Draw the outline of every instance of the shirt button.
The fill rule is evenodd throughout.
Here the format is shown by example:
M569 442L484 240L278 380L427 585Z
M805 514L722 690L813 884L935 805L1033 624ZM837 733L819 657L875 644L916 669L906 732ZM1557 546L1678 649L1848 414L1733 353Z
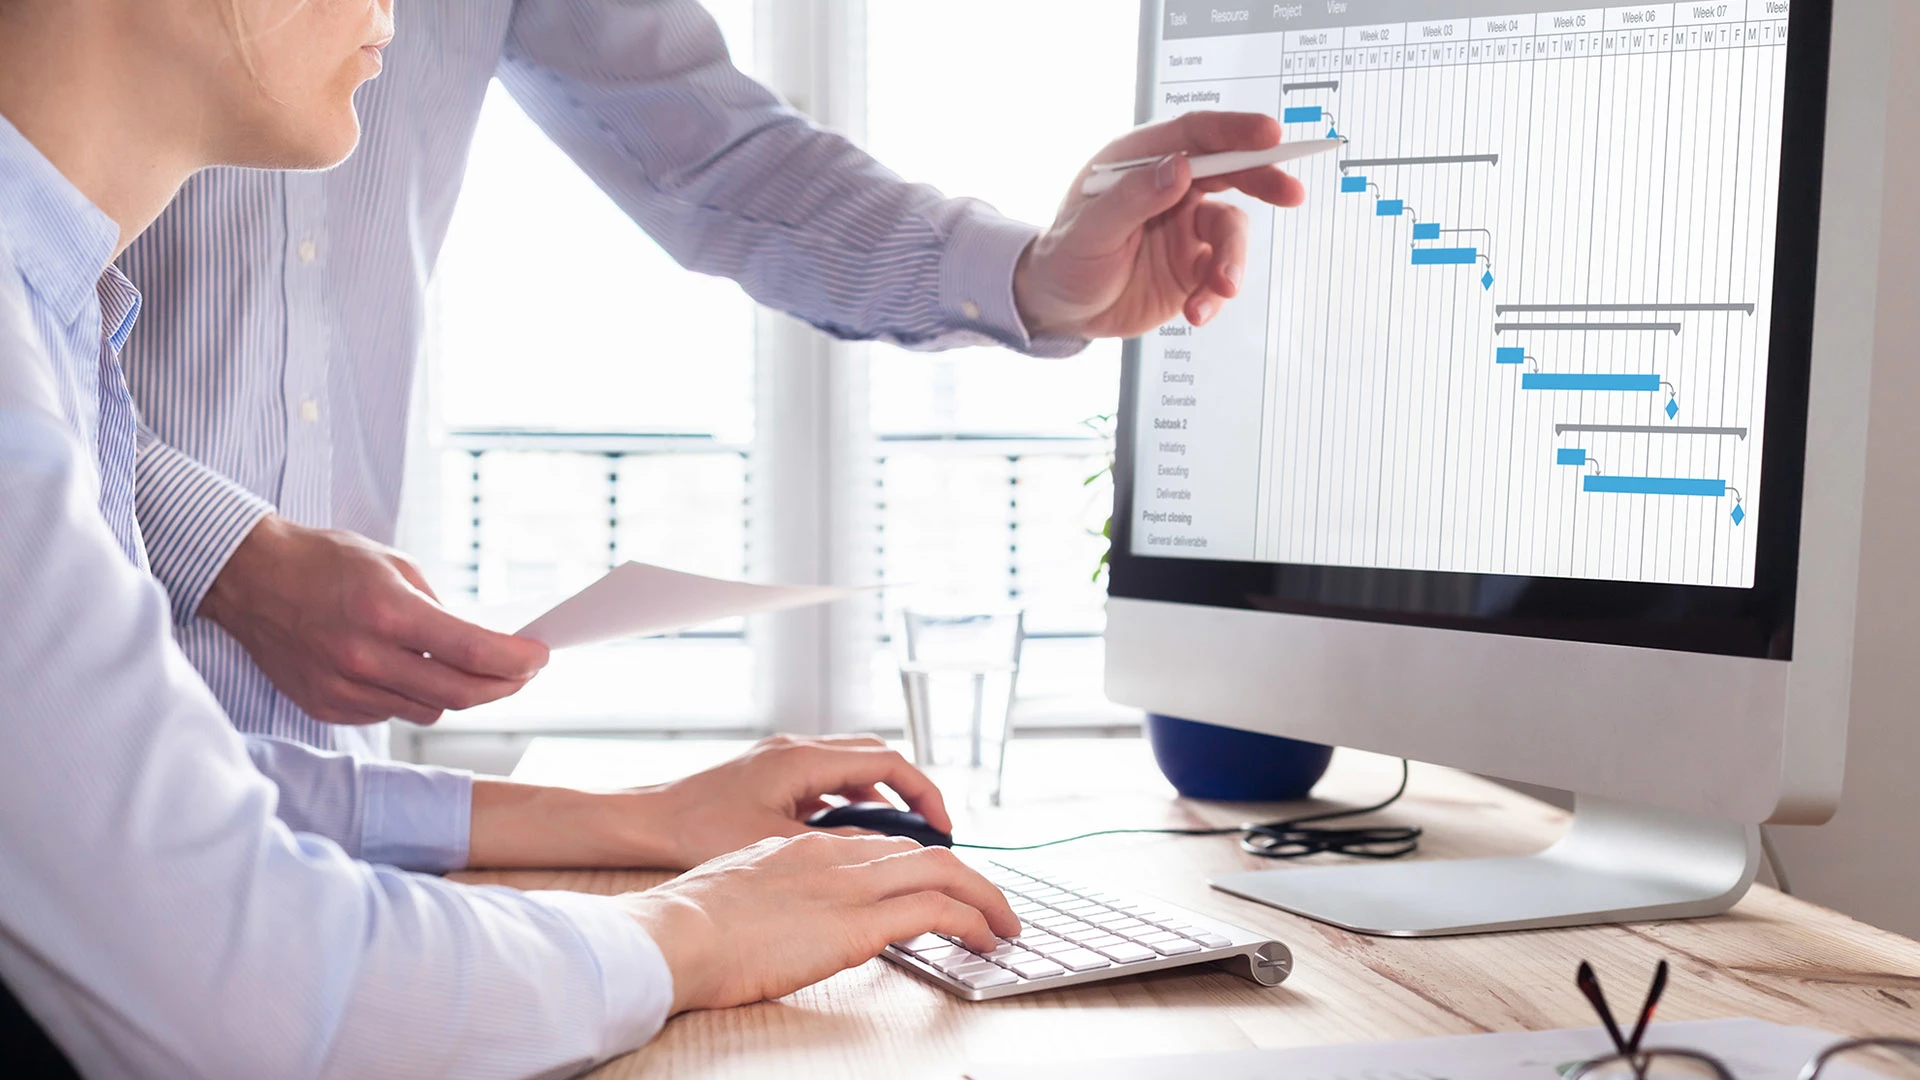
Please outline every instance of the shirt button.
M299 412L301 420L307 423L314 423L318 421L320 413L318 402L312 398L301 400L299 407Z
M305 239L300 242L297 251L300 261L304 263L310 263L314 261L317 255L317 247L313 240Z
M981 312L979 305L973 301L969 300L962 303L961 310L964 316L970 320L975 320L979 319Z

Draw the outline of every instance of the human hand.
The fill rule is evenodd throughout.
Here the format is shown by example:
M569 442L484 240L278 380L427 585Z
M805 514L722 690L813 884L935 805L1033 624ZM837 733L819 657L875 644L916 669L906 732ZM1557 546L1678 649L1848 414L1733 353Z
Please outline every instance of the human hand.
M442 610L421 572L402 554L350 532L308 529L270 514L250 531L204 596L199 612L231 633L281 691L317 720L341 724L368 724L395 718L431 725L448 709L468 708L515 693L548 662L548 648L534 641L488 631Z
M789 839L766 840L710 861L669 882L621 900L662 951L674 979L673 1013L699 1008L723 1008L782 996L877 956L887 943L930 932L955 936L980 952L995 947L995 938L1019 934L1020 924L1000 891L946 848L924 848L905 838L845 837L816 832Z
M1187 154L1267 149L1280 143L1281 127L1274 117L1257 113L1196 112L1136 130L1110 144L1094 158L1095 163L1167 155L1157 167L1137 169L1104 194L1090 197L1080 192L1092 165L1077 176L1053 224L1035 240L1017 263L1014 281L1015 302L1031 334L1087 337L1127 337L1145 333L1182 313L1194 325L1206 324L1240 288L1248 245L1248 221L1242 209L1206 196L1232 188L1279 207L1294 207L1305 201L1301 182L1273 165L1201 180L1192 179Z
M855 735L811 738L777 735L761 741L740 756L708 770L636 794L649 797L650 812L633 824L671 839L666 855L673 868L692 866L764 838L793 836L809 832L804 820L827 805L822 795L836 795L852 801L888 801L875 785L886 784L937 830L951 833L953 824L937 786L878 737Z

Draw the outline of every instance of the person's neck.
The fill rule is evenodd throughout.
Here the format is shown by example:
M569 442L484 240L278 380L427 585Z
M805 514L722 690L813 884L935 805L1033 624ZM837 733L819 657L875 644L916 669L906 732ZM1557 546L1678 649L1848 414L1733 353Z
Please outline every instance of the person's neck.
M115 258L155 219L191 173L200 167L185 135L192 131L192 119L183 120L182 94L143 66L139 49L123 48L124 38L94 4L0 4L0 113L83 194L118 224L120 231Z

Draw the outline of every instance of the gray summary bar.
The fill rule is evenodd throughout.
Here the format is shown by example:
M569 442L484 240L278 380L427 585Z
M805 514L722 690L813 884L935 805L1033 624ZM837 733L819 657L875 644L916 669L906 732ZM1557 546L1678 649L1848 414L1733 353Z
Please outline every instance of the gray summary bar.
M1494 329L1496 334L1512 331L1559 331L1570 332L1593 331L1667 331L1677 335L1683 330L1682 324L1675 322L1638 322L1620 323L1598 322L1508 322L1495 324Z
M1478 154L1474 155L1451 155L1381 158L1359 158L1342 160L1338 165L1343 172L1350 169L1380 166L1406 166L1440 164L1464 164L1483 163L1497 165L1499 161L1499 154Z
M1695 427L1583 424L1555 424L1555 435L1571 432L1584 433L1661 434L1688 435L1732 436L1744 440L1748 437L1748 429L1741 427Z
M1659 313L1680 312L1741 312L1752 316L1757 308L1752 304L1728 303L1613 303L1591 304L1568 303L1564 304L1514 304L1496 305L1496 315L1514 313L1618 313L1641 312Z
M1287 83L1282 86L1282 95L1296 91L1319 90L1329 90L1337 92L1341 84L1338 80L1328 80L1326 81L1314 81Z

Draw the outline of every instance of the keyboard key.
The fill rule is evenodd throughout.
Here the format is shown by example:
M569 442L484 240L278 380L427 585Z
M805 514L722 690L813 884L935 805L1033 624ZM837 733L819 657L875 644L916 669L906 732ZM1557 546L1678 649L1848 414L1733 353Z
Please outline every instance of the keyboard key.
M1071 941L1083 941L1098 938L1114 936L1106 929L1086 924L1076 924L1072 926L1054 931L1058 936Z
M1163 955L1181 955L1199 951L1200 947L1198 943L1176 936L1170 936L1169 940L1161 942L1150 942L1145 944L1155 951Z
M998 966L971 954L946 958L933 964L934 968L954 977L959 977L964 974L997 967Z
M937 965L940 961L959 956L974 957L972 953L959 946L949 945L942 949L930 949L915 954L922 960Z
M1082 946L1104 952L1106 947L1123 943L1124 939L1116 935L1107 934L1097 937L1088 938L1079 942Z
M1094 950L1120 964L1133 963L1156 958L1156 952L1148 947L1125 941L1115 941L1117 942Z
M1110 963L1107 959L1092 951L1084 949L1074 949L1070 951L1055 954L1051 957L1054 961L1069 970L1075 973L1109 967Z
M956 976L954 976L971 989L979 990L1012 984L1019 981L1013 973L996 967L990 967L987 969Z
M1077 924L1079 921L1071 916L1058 913L1032 921L1031 925L1050 931L1056 931L1061 928Z
M1126 936L1136 932L1152 932L1155 928L1137 919L1128 918L1123 921L1115 923L1104 924L1109 931Z
M1064 952L1081 950L1082 946L1074 942L1057 939L1053 941L1034 946L1034 951L1044 956L1055 957Z
M1109 928L1118 923L1127 922L1138 922L1128 915L1117 911L1104 911L1093 915L1085 920L1095 925Z
M1231 945L1230 939L1222 935L1209 932L1198 932L1191 936L1207 948L1224 948Z
M1078 900L1072 902L1056 905L1056 909L1065 913L1084 917L1088 914L1101 910L1099 906L1089 901Z
M1153 946L1165 941L1181 940L1179 935L1163 930L1159 930L1151 933L1136 935L1128 935L1129 939L1145 945Z
M951 947L952 943L947 939L935 934L925 933L904 941L893 943L898 947L908 952L918 954L924 951L929 951L945 947Z
M1003 942L990 952L983 954L985 958L998 962L1003 962L1015 959L1024 959L1034 954L1017 944Z
M1064 974L1066 970L1062 965L1043 957L1036 957L1034 959L1013 965L1012 970L1026 979L1037 979Z

